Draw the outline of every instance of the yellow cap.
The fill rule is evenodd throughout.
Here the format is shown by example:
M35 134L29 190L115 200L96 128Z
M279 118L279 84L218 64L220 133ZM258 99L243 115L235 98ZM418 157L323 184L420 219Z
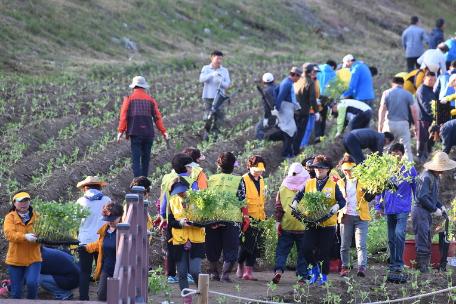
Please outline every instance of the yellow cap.
M258 171L265 171L265 166L263 162L259 162L255 167L252 167L253 170Z
M24 200L25 199L30 199L30 197L29 193L25 192L20 192L16 194L13 197L13 201L20 202Z
M355 163L351 162L345 162L347 163L343 163L341 167L342 170L349 170L353 169L356 165Z

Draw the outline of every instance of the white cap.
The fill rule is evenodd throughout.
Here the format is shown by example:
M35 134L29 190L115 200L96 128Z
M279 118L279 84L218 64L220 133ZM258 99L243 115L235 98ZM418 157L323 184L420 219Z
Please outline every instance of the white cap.
M139 87L146 89L150 87L143 76L135 76L132 81L132 82L129 86L130 88Z
M449 78L448 84L451 85L452 82L456 80L456 74L452 74Z
M263 74L262 79L262 80L264 83L268 83L274 81L274 77L273 74L268 72L268 73Z
M308 174L308 173L302 165L301 163L297 162L295 162L290 165L288 172L288 176L307 176Z
M355 58L354 57L352 54L348 54L344 56L342 61L343 65L343 67L347 67L347 63L354 61Z

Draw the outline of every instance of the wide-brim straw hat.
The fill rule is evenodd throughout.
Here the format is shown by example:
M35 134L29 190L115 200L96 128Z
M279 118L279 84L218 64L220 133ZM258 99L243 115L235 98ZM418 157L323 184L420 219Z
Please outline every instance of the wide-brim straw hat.
M448 155L444 152L440 151L433 156L432 161L426 162L423 167L429 170L442 172L443 171L447 171L456 168L456 161L451 160Z
M99 185L102 187L106 186L107 184L107 182L100 180L100 178L96 176L88 176L82 181L78 182L77 187L77 188L81 188L88 185Z
M143 76L135 76L132 81L132 83L128 86L131 88L140 87L146 89L148 89L150 87Z

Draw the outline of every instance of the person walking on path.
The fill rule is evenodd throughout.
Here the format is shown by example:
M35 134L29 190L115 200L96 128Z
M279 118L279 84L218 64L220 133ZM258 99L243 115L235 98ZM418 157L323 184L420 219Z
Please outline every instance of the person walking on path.
M333 102L332 111L333 116L337 116L337 130L336 137L343 134L346 126L348 131L364 128L368 128L372 117L372 111L371 107L367 104L363 102L357 100L351 99L344 99L337 103Z
M293 245L296 244L298 257L297 260L296 274L301 282L305 282L307 278L307 263L303 254L304 242L304 236L305 226L292 215L290 207L297 192L303 190L306 182L310 179L310 175L302 165L301 163L292 163L289 168L287 176L283 180L276 197L275 208L275 213L276 227L278 238L276 249L275 259L274 276L272 280L273 284L278 284L283 274L286 267L286 262Z
M362 150L368 148L374 153L377 152L382 155L384 147L388 145L394 141L394 136L391 132L386 132L380 133L368 128L363 128L350 131L349 133L344 136L343 142L345 149L353 158L357 165L365 160Z
M419 125L417 137L417 144L419 161L422 162L426 161L430 152L432 147L429 141L429 134L428 130L434 120L434 116L432 108L432 102L436 100L437 97L433 90L436 80L435 73L428 71L425 75L423 83L418 89L416 93L416 100L420 110L419 113Z
M357 276L361 277L365 277L367 269L367 261L368 257L367 248L367 238L369 223L371 219L369 208L369 203L366 199L362 186L352 174L352 170L356 165L351 155L345 154L339 165L345 176L343 180L344 186L342 190L346 201L345 207L340 210L338 220L340 224L341 245L340 250L340 254L342 262L342 267L340 273L341 276L348 276L350 272L350 250L353 238L354 236L357 252L357 263L358 265Z
M388 238L388 243L390 255L389 262L389 271L394 274L401 274L404 266L403 256L408 216L411 210L413 198L416 192L416 180L417 174L416 170L413 166L407 170L404 166L400 169L404 178L398 185L395 181L391 181L397 186L397 190L393 192L389 190L384 192L376 198L375 211L381 216L385 215L387 220ZM404 146L399 143L394 143L390 149L390 153L400 159L404 156L405 152Z
M224 55L220 50L216 50L212 52L210 57L211 63L207 65L203 66L199 78L199 82L204 84L203 88L202 97L204 104L205 111L203 119L207 122L213 114L214 118L214 122L210 129L206 128L207 135L211 132L219 133L220 129L220 126L223 121L224 116L223 105L216 109L213 108L213 103L217 96L221 94L221 95L225 96L225 92L230 86L231 82L228 70L222 66L222 62ZM217 112L212 113L213 109Z
M78 183L77 187L83 192L83 196L75 202L82 207L88 209L90 213L86 218L82 220L79 229L78 239L81 244L88 244L94 242L98 239L97 231L105 224L100 215L102 214L103 207L112 201L109 197L103 194L102 189L108 184L95 176L89 176ZM98 260L98 252L90 253L86 251L82 251L79 255L80 276L79 281L79 297L81 301L89 300L89 289L90 279L92 272L93 262Z
M264 113L255 127L255 138L261 140L265 139L268 140L278 140L277 136L279 132L273 132L279 130L276 128L277 122L277 117L271 113L276 103L276 96L278 92L278 88L279 86L275 83L273 74L268 72L268 73L263 74L262 78L263 88L258 85L257 84L257 88L261 95L262 104L264 111Z
M320 113L320 120L316 122L315 129L315 141L319 142L321 137L325 136L326 124L327 116L330 105L332 101L327 91L329 85L336 80L336 73L337 63L332 60L329 60L324 64L318 66L319 71L316 76L319 84L320 94L320 101L322 109Z
M445 20L442 18L440 18L436 20L435 28L433 29L429 35L429 48L431 49L435 49L440 43L444 42L444 32Z
M407 72L410 72L416 68L420 68L416 60L425 52L426 33L422 28L418 26L419 20L418 16L412 16L411 19L410 24L403 32L401 37L403 49L404 49L407 66Z
M383 132L387 131L392 133L396 139L400 139L405 146L406 156L409 161L413 162L413 154L411 148L411 135L409 125L409 110L412 114L415 130L419 130L418 115L418 111L413 96L403 88L404 80L400 77L393 77L392 82L392 88L389 89L383 92L380 105L378 117L378 131Z
M94 275L94 280L99 281L98 285L97 296L98 301L106 301L107 297L107 281L109 277L113 277L115 268L117 252L116 249L116 244L117 226L121 220L124 210L121 204L111 202L104 206L101 213L103 222L107 222L98 231L98 239L94 242L78 246L78 252L98 253L96 269Z
M14 299L22 299L22 289L24 285L27 287L27 299L37 299L39 280L42 258L39 244L37 242L37 236L33 233L34 229L34 225L39 215L34 211L31 205L31 198L30 194L24 191L17 191L12 198L12 205L9 212L5 217L3 227L3 231L8 244L5 263L7 267L11 283L11 292L10 296Z
M363 62L355 59L352 54L347 54L343 59L343 66L349 68L350 68L351 76L349 85L347 90L342 94L341 99L355 99L366 103L372 107L375 97L373 82L373 78L370 70L368 66Z
M209 272L212 279L224 282L231 282L229 275L232 270L237 258L239 247L239 239L240 231L238 225L231 223L213 225L206 228L206 241L205 245L207 258L210 264ZM236 159L233 153L229 152L225 152L220 154L216 162L219 173L210 176L208 183L208 188L215 191L235 194L241 202L245 200L245 191L244 184L241 176L237 176L232 174L236 164ZM217 265L221 255L223 249L223 265L220 277Z
M125 134L125 138L131 142L131 148L132 168L134 177L143 176L148 176L149 172L149 165L152 146L155 135L154 132L154 122L166 141L170 139L164 126L161 114L159 110L158 105L155 99L145 91L150 87L143 76L137 76L133 78L132 83L128 86L133 90L132 94L124 98L120 113L118 129L117 141L120 142L123 135Z
M417 180L417 188L415 198L415 205L412 212L412 219L415 236L417 268L423 273L429 272L428 266L431 258L431 248L432 240L431 235L432 219L432 215L439 216L446 212L446 208L439 200L439 187L441 175L446 171L456 168L456 161L451 160L445 152L438 151L431 160L423 165L425 169L420 175Z

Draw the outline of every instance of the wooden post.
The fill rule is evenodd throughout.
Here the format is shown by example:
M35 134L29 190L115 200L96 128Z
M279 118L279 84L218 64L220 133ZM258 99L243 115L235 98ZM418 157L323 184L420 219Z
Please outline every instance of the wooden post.
M208 300L209 282L209 274L199 274L198 283L198 291L197 304L209 304Z

